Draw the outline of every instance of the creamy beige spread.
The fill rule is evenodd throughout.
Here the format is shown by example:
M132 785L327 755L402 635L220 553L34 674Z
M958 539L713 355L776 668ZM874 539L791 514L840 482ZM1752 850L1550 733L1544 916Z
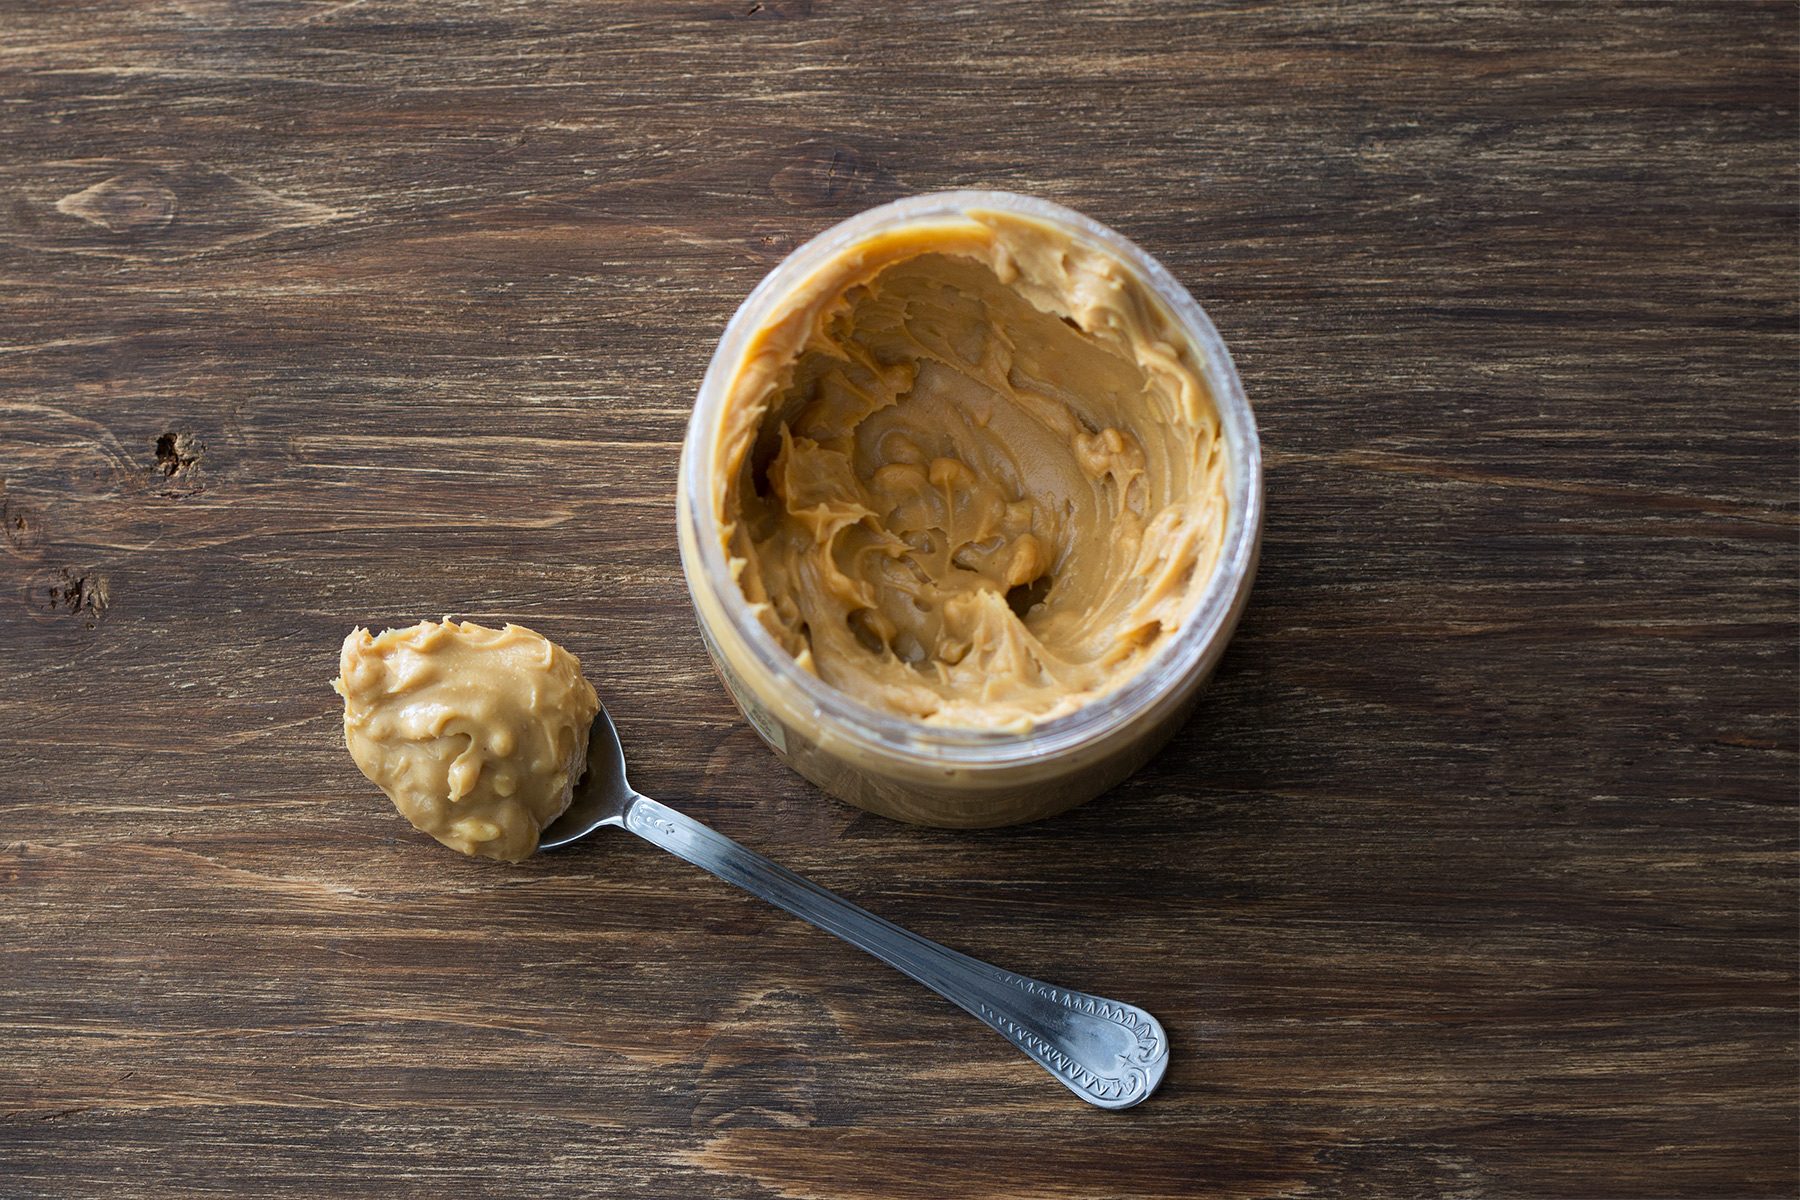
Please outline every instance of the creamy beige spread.
M523 860L535 850L541 830L566 809L586 758L589 728L600 707L596 692L582 675L578 658L531 630L510 624L499 630L446 620L372 635L367 629L356 629L344 641L335 688L345 701L344 726L348 749L360 769L414 826L461 853L511 861Z
M729 390L715 464L715 510L734 575L760 621L807 671L874 707L941 726L1023 729L1081 706L1133 676L1191 615L1216 561L1226 520L1225 462L1217 417L1190 343L1144 283L1112 254L1047 223L1000 212L970 212L966 220L892 230L857 243L807 280L755 337Z

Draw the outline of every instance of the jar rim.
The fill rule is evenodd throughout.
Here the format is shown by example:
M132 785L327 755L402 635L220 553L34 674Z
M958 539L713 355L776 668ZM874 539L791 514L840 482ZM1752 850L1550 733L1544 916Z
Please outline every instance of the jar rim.
M733 634L778 684L802 696L816 718L850 741L903 757L963 766L997 766L1054 754L1097 740L1130 723L1200 669L1209 652L1221 650L1247 595L1255 566L1262 520L1262 462L1254 416L1228 349L1201 305L1156 259L1114 230L1069 208L1040 198L1000 191L958 190L907 197L865 211L823 231L791 253L759 282L732 317L708 365L684 439L678 481L685 541L693 547L706 582L722 595L720 606ZM1226 453L1228 507L1220 554L1192 616L1129 680L1071 711L1018 731L931 725L869 706L802 668L742 602L741 590L731 574L723 539L712 529L713 499L705 467L712 462L728 392L753 337L797 284L856 244L893 228L951 220L989 211L1035 218L1102 249L1126 265L1164 306L1193 348L1220 422ZM684 554L690 589L699 585Z

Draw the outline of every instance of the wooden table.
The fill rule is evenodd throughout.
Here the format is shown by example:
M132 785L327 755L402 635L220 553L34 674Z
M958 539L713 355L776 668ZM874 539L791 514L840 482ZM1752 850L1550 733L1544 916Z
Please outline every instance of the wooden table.
M1600 1197L1793 1195L1796 1165L1796 18L1789 4L845 5L801 0L635 3L3 3L0 71L0 1196L809 1197ZM841 217L899 195L976 184L1058 198L1139 239L1199 295L1234 348L1266 439L1269 514L1261 577L1243 628L1192 723L1151 767L1099 803L1033 828L955 834L894 825L826 799L776 764L725 698L697 639L677 561L672 486L685 417L713 344L737 303L783 253ZM409 831L344 754L330 679L345 631L447 614L529 623L578 651L617 716L639 786L893 919L1024 972L1139 1002L1166 1021L1177 1056L1162 1092L1128 1114L1092 1111L966 1016L829 938L624 837L509 868L458 859Z

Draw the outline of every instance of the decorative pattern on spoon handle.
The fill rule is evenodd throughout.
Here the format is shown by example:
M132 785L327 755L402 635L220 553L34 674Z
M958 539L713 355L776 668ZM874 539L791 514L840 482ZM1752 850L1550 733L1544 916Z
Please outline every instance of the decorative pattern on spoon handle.
M1135 1006L1066 989L1012 973L940 945L870 913L659 802L639 797L625 810L626 829L866 951L947 998L995 1029L1085 1101L1112 1110L1137 1104L1155 1090L1166 1070L1169 1052L1166 1034L1153 1016Z
M1009 974L1006 981L1024 992L1067 1008L1077 1020L1110 1023L1129 1043L1098 1071L1091 1062L1072 1057L1058 1043L1047 1041L1006 1013L985 1004L977 1014L1080 1094L1103 1107L1127 1107L1144 1099L1159 1083L1167 1065L1169 1051L1166 1033L1154 1017L1137 1007Z

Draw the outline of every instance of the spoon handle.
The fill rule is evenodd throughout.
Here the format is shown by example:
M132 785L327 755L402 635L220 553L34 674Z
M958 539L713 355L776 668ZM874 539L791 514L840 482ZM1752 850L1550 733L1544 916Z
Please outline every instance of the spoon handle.
M1026 978L949 949L872 914L659 802L640 796L633 799L624 813L623 826L646 840L851 943L949 999L1004 1036L1082 1099L1105 1109L1127 1108L1145 1099L1160 1083L1168 1062L1168 1038L1158 1021L1140 1008Z

